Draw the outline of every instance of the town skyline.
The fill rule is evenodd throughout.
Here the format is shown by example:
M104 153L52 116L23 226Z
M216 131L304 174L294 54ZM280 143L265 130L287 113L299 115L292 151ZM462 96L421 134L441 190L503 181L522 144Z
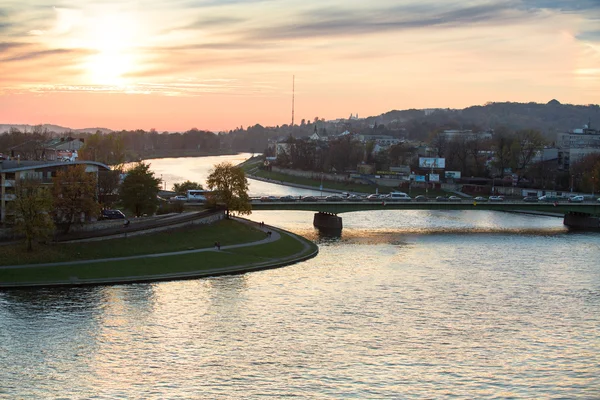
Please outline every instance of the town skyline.
M554 98L566 104L594 104L600 96L600 34L593 22L600 17L600 3L593 1L572 2L520 1L474 1L459 4L436 1L423 2L378 0L366 7L361 3L330 0L317 6L291 0L283 4L261 1L208 1L146 2L144 6L128 1L103 6L80 0L75 6L43 0L36 6L0 0L0 32L5 38L0 44L0 122L4 124L55 124L75 129L99 126L115 130L134 129L180 131L193 128L222 131L258 124L273 126L291 123L292 79L295 75L295 123L316 117L331 120L358 113L360 117L374 116L394 109L461 108L493 102L547 102Z

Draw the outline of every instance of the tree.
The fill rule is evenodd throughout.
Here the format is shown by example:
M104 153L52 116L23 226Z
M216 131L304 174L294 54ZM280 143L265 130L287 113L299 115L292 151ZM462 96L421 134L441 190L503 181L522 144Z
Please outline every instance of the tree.
M116 169L114 170L102 170L98 172L98 199L99 203L106 207L110 207L115 201L117 194L117 190L119 186L121 170Z
M186 195L188 190L201 190L204 188L203 187L200 183L187 180L188 181L186 181L182 183L175 183L172 188L172 190L177 193L175 194L182 195Z
M157 195L160 189L161 180L155 177L153 172L149 169L150 165L143 162L138 162L133 168L129 170L120 188L120 197L124 207L132 212L138 217L144 214L154 214L159 202Z
M99 204L96 200L96 194L97 184L95 175L85 172L85 165L73 165L58 171L53 181L52 193L54 198L54 209L55 221L63 226L66 234L74 223L80 224L83 216L97 215L100 210Z
M234 166L231 163L225 162L220 164L215 165L207 180L207 184L210 189L215 191L215 196L217 203L224 203L227 209L227 216L232 210L241 214L251 214L251 206L250 199L248 195L248 183L244 171L240 167Z
M15 185L15 200L9 203L11 210L15 216L15 231L25 236L28 251L32 251L32 246L33 240L37 238L42 239L49 237L54 232L54 224L50 215L52 208L52 197L50 193L46 188L42 187L39 181L32 179L22 179Z
M528 166L539 151L543 150L545 142L544 138L539 131L529 129L527 130L521 130L516 133L516 140L518 152L517 156L518 160L517 170L524 170Z

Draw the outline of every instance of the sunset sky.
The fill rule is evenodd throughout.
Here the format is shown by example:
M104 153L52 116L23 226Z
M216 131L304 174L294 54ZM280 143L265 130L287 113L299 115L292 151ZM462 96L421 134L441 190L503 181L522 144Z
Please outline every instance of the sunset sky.
M444 107L457 108L494 101L545 102L555 98L564 103L585 104L600 102L600 0L494 0L489 1L411 0L303 0L176 0L98 1L0 0L0 124L57 124L73 128L152 129L174 131L191 129L226 130L258 123L267 126L291 123L292 78L295 74L295 122L317 116L328 119L346 118L352 113L364 117L395 109Z

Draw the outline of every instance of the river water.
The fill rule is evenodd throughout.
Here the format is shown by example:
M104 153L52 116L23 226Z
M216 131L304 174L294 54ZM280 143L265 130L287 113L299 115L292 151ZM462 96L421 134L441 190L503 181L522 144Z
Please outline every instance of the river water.
M316 258L284 268L216 278L135 285L0 292L0 398L188 399L273 398L467 398L600 398L600 235L595 233L570 233L563 228L561 219L482 211L374 211L343 214L344 230L340 238L323 236L312 228L312 212L261 211L250 217L305 235L319 243L320 253ZM288 188L251 183L254 194L304 194ZM172 172L174 180L193 179L191 165ZM177 165L208 163L204 160L180 159ZM160 172L164 160L152 160L155 171Z

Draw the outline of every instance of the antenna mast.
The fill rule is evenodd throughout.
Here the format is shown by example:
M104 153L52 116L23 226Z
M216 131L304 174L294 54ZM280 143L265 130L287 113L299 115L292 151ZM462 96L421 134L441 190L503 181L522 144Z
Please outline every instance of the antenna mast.
M293 129L294 123L294 110L295 86L295 75L293 75L293 86L292 103L292 114L291 125Z

